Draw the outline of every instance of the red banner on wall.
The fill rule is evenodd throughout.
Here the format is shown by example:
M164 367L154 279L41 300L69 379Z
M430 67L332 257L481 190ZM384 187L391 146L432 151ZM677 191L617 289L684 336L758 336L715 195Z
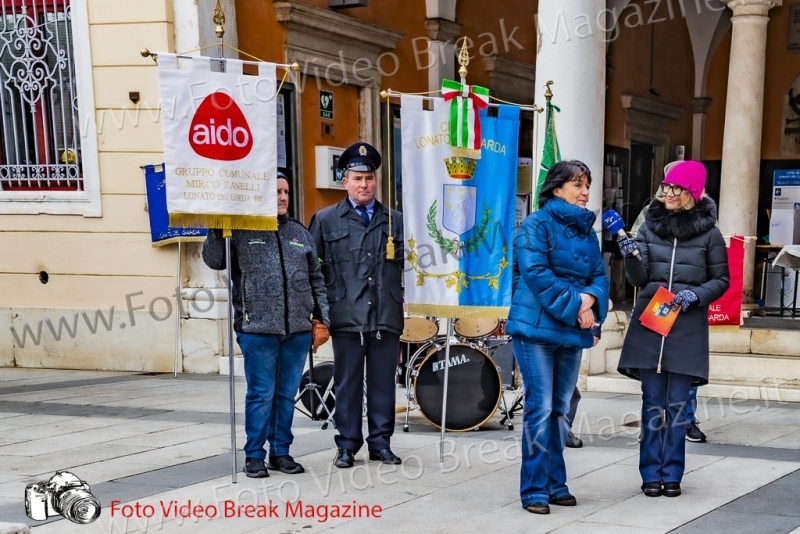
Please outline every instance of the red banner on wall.
M727 250L730 275L730 286L723 296L709 306L708 321L710 326L740 326L743 283L744 251L744 238L740 236L731 236L730 243Z

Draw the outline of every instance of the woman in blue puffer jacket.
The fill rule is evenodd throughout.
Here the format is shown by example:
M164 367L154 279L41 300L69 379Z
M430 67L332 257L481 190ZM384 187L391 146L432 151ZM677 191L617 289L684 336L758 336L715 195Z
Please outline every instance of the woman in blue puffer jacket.
M531 513L546 514L550 511L549 505L574 506L577 502L568 490L563 452L569 428L566 416L579 373L582 349L592 347L599 338L599 327L605 319L608 306L608 284L598 240L593 228L597 215L586 209L592 174L582 161L561 161L552 166L541 189L539 200L540 208L526 219L516 235L514 261L514 291L506 330L513 338L513 350L525 384L520 491L522 506Z

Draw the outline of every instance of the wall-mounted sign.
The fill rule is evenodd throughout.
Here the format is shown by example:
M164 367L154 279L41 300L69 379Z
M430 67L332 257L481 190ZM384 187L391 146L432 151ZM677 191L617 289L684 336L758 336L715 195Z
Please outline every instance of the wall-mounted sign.
M791 50L796 50L800 51L800 3L796 3L789 6L789 23L787 48Z
M320 107L320 117L323 119L333 120L334 116L334 96L332 92L321 90L320 93L319 103Z

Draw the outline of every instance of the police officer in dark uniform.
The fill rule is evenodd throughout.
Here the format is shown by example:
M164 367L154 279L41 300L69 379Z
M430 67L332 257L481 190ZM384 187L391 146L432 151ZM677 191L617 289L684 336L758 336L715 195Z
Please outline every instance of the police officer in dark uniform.
M325 275L330 313L330 330L334 354L334 379L336 402L334 418L339 434L334 438L338 449L334 464L338 468L352 467L355 455L363 445L362 425L363 383L366 361L366 387L368 426L369 434L366 440L370 459L389 464L401 464L401 459L390 450L390 438L394 432L395 414L395 379L400 337L404 324L402 279L403 255L403 223L401 214L393 209L390 222L388 208L375 200L377 183L375 171L382 165L379 151L367 143L360 142L351 146L339 157L338 168L344 172L343 184L349 194L342 202L319 211L312 219L310 229ZM396 252L392 258L387 258L387 240L392 236Z

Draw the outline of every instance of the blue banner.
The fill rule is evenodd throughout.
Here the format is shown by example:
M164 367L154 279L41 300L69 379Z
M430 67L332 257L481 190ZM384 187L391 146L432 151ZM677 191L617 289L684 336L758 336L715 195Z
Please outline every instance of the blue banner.
M462 237L462 242L476 241L478 245L464 250L459 262L459 270L472 276L475 282L470 284L459 293L459 306L482 306L507 307L511 306L512 254L512 244L515 221L518 154L519 116L520 111L518 106L500 105L497 117L489 117L486 110L480 110L480 118L482 134L481 157L477 164L473 179L469 181L470 194L464 196L468 199L474 198L474 203L465 209L464 213L474 213L473 220L465 222L471 227ZM481 276L492 277L498 275L487 283L479 283Z
M204 241L208 230L200 228L177 228L169 226L169 217L167 209L166 180L163 164L158 166L162 169L157 171L155 165L148 165L144 167L147 202L151 233L151 239L154 247L179 242Z

